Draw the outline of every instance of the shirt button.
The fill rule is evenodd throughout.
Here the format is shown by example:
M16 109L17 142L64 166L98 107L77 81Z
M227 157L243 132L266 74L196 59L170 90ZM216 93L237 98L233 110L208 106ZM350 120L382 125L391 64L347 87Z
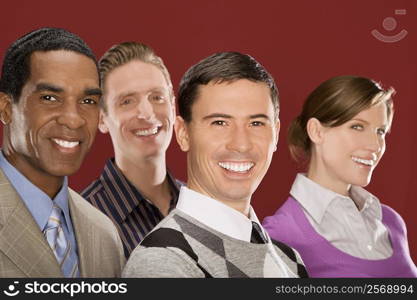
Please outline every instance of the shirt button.
M368 250L371 251L373 248L371 245L367 245Z

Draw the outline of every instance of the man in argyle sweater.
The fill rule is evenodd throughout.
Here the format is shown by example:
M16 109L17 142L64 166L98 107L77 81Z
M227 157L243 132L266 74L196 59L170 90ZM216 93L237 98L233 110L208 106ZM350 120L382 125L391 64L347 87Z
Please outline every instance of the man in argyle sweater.
M188 176L187 187L181 188L177 206L142 242L132 253L123 272L123 277L185 277L189 278L210 277L307 277L303 263L297 252L284 244L271 240L260 224L256 215L250 204L251 197L267 171L277 144L279 128L279 113L278 92L274 81L268 72L252 57L235 52L224 52L215 54L199 62L188 70L181 81L178 97L180 115L176 119L175 129L177 141L183 151L187 153L187 170Z

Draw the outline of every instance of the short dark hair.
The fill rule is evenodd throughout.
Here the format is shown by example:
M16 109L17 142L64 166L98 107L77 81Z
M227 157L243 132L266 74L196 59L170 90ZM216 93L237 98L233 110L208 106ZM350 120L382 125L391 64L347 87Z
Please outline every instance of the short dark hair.
M187 122L191 122L191 108L198 95L198 87L201 85L206 85L210 83L215 83L232 82L241 79L246 79L255 82L264 82L269 88L276 118L278 118L279 110L278 90L274 80L264 67L252 57L248 55L235 52L220 52L212 55L202 60L188 69L181 80L178 94L179 112L181 117Z
M42 51L65 50L76 52L84 55L92 59L97 67L97 61L92 51L82 39L76 35L64 29L56 28L51 28L45 27L31 32L21 37L12 44L8 49L4 58L0 83L0 92L6 93L12 97L14 102L18 102L22 89L30 76L30 60L31 54L37 51Z

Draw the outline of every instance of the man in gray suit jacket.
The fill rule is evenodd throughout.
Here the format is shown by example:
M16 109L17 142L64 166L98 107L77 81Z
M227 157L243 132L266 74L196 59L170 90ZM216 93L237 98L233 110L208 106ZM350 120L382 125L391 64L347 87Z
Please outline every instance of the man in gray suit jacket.
M0 119L4 126L2 150L0 154L0 277L118 277L124 264L124 258L121 242L116 229L108 218L68 187L67 177L78 170L95 137L99 115L98 105L101 94L96 60L90 48L77 36L63 29L42 28L20 38L9 47L4 59L0 84Z

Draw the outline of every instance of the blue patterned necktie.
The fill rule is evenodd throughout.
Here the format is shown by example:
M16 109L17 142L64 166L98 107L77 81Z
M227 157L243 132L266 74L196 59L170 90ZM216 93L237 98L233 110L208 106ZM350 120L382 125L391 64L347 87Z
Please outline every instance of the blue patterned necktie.
M49 218L43 233L53 251L63 273L64 277L79 277L79 273L78 264L74 250L73 250L70 242L65 236L64 231L62 226L62 222L63 216L62 211L59 207L54 204L52 210L51 214Z

